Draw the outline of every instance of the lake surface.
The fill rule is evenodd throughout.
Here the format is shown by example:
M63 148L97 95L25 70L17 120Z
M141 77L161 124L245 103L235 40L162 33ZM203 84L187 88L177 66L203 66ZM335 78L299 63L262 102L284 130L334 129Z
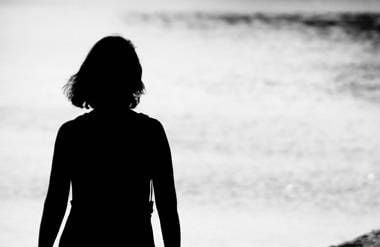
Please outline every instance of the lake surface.
M30 7L8 7L0 10L0 22L4 31L0 40L0 199L0 245L15 246L34 246L43 200L46 192L54 139L59 125L81 113L69 105L62 94L61 88L70 75L76 72L89 49L97 39L114 32L121 34L134 42L143 66L143 77L147 90L137 109L161 120L166 129L173 153L174 168L185 246L324 246L345 240L380 226L379 214L380 198L380 107L380 14L330 13L300 13L168 11L154 12L91 9L82 14L81 9ZM158 221L154 218L157 233Z

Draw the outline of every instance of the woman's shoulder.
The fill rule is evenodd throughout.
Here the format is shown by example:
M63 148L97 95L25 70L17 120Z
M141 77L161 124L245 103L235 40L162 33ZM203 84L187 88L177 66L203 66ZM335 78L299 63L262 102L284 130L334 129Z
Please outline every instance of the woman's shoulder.
M136 113L136 116L143 121L150 123L155 123L160 122L157 119L150 116L144 113Z
M137 113L138 117L152 128L156 130L159 129L163 129L162 123L159 120L148 115L143 113Z
M85 113L81 115L80 115L61 124L60 128L59 126L59 131L62 132L70 131L71 130L77 128L77 126L78 126L82 125L85 121L89 119L90 115L89 113Z
M91 125L92 120L96 119L96 115L91 112L89 112L78 116L73 119L67 121L62 124L59 129L61 133L63 131L64 132L69 131L69 132L78 130L82 128L82 127L86 128L89 124ZM149 129L152 131L156 132L160 132L164 131L164 128L160 120L159 120L144 113L140 113L132 111L130 116L135 119L137 120L137 124L145 129Z

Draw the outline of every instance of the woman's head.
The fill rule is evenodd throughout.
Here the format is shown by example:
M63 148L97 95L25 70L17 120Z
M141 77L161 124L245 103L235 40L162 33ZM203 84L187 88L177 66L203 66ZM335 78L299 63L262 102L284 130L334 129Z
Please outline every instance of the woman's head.
M142 70L139 60L132 42L119 36L107 36L98 41L92 48L77 73L72 76L64 87L65 93L74 106L85 108L121 107L135 108L139 102L140 97L144 92L144 85L141 80Z

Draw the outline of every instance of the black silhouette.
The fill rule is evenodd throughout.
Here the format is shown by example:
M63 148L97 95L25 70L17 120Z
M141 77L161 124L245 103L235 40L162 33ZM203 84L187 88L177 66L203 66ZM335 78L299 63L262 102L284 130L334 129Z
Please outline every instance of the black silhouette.
M150 205L149 201L150 181L153 181L155 199L165 246L180 247L180 229L170 149L163 127L159 121L132 110L138 103L144 88L141 78L142 70L135 50L131 42L119 36L110 36L102 39L92 48L80 69L69 81L65 87L65 91L72 103L77 107L93 108L93 110L63 124L59 129L56 140L49 186L43 212L39 236L39 247L52 247L58 232L66 210L70 187L72 188L71 210L59 242L59 247L76 246L154 246L153 234L150 219Z

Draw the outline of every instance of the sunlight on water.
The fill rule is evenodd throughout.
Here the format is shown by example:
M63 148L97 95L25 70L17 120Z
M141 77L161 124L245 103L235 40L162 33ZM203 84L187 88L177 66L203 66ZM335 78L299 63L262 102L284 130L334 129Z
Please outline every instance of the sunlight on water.
M2 55L0 70L0 198L16 200L26 198L41 200L45 194L55 134L60 124L81 112L70 107L61 94L62 85L77 69L91 45L100 37L115 31L131 39L135 43L143 65L143 79L148 89L138 109L162 120L172 147L177 187L180 205L196 211L198 206L234 208L252 208L256 205L267 205L276 209L289 208L342 212L354 215L375 212L380 204L380 132L380 56L378 45L380 38L380 16L375 14L362 16L329 14L324 15L238 14L196 13L177 14L169 13L133 13L121 12L117 15L96 10L81 13L85 18L73 20L81 11L65 14L57 8L20 8L20 15L14 15L11 8L3 8L0 15L0 22L9 24L2 27L0 50ZM270 246L268 240L256 239ZM366 29L359 25L364 20ZM302 223L294 223L299 229Z

